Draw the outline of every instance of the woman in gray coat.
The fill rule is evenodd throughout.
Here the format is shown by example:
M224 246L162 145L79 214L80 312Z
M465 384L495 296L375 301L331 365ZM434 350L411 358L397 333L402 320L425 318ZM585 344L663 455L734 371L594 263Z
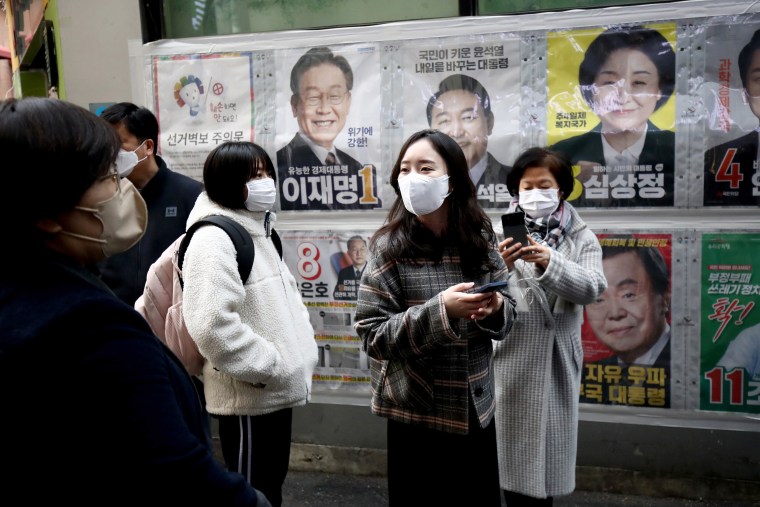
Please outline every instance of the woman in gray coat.
M582 368L581 326L583 318L583 306L596 300L607 286L602 267L602 251L597 238L566 199L572 191L574 182L570 162L563 154L542 148L531 148L519 156L507 178L508 191L515 197L508 211L524 210L529 244L520 244L508 237L499 244L499 250L510 271L510 292L517 302L517 319L506 341L495 342L496 418L500 481L508 505L552 505L552 496L569 494L574 490L579 390Z

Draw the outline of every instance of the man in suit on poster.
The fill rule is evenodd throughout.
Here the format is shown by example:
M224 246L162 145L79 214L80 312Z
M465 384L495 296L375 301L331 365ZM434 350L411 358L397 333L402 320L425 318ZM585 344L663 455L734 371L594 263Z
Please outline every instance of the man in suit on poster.
M668 407L670 403L670 344L671 332L668 320L670 295L669 270L661 251L654 246L643 247L613 246L603 248L603 267L608 286L598 300L586 306L586 314L590 327L598 341L608 347L615 354L591 364L606 366L617 366L621 368L618 382L607 379L603 382L603 402L608 403L620 403L610 396L611 387L623 386L627 389L644 387L644 383L656 378L664 381L664 396L655 401L648 397L646 405ZM632 365L662 371L662 376L646 376L645 380L638 380L629 374ZM584 377L589 368L587 364L584 368Z
M760 170L758 166L760 142L760 126L740 138L716 146L707 150L704 157L704 206L723 205L744 205L748 206L760 204ZM743 96L753 114L760 119L760 30L756 30L751 40L741 49L738 58L738 66L743 89Z
M355 301L357 298L357 292L364 269L366 266L368 249L366 241L360 236L352 236L347 242L347 252L352 264L342 269L338 274L338 279L334 291L333 296L335 300L351 300Z
M290 174L291 168L322 166L348 166L348 174L356 174L363 166L348 154L336 148L334 142L346 123L351 103L351 92L353 85L353 72L345 57L335 55L328 47L316 47L309 50L298 59L291 72L290 85L292 93L290 101L293 116L297 119L299 130L288 144L277 151L278 179L283 182Z
M467 160L471 179L476 188L476 195L481 206L488 208L492 207L505 208L511 198L506 186L506 177L512 168L499 162L487 151L488 139L493 130L494 122L491 100L486 90L478 80L463 74L455 74L445 78L440 82L438 91L430 97L427 107L427 120L431 128L442 131L454 139L461 147Z

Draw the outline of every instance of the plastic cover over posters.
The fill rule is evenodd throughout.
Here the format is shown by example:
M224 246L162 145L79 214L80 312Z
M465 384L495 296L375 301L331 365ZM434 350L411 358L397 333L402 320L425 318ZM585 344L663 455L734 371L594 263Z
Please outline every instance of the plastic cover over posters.
M428 128L438 129L450 135L463 149L477 193L478 202L485 208L507 208L511 199L506 184L506 176L520 149L519 113L520 109L520 45L518 37L491 37L471 38L413 41L402 46L404 90L403 105L404 137L408 138L414 132Z
M252 119L253 97L252 58L250 53L176 55L169 57L153 57L155 81L155 109L160 126L160 152L170 168L177 169L198 180L202 180L202 169L207 155L213 148L226 141L253 141Z
M732 233L706 234L702 234L702 265L700 377L700 406L701 410L760 413L760 282L754 272L757 267L760 275L760 233Z
M704 197L703 202L705 206L756 206L760 204L760 172L758 168L759 140L758 119L760 115L760 22L750 23L733 22L730 30L723 24L708 25L706 29L705 82L702 93L707 112L705 132L704 177Z
M301 295L309 313L319 349L319 361L313 377L315 392L337 391L361 394L364 401L368 400L370 374L367 356L363 350L361 341L353 328L358 287L368 258L368 244L371 233L366 231L330 232L285 231L279 233L283 243L283 256L298 284Z
M582 336L584 352L580 400L585 403L670 408L671 358L671 274L672 238L670 234L598 234L603 251L603 270L609 286L594 303L586 305Z
M595 207L674 206L675 140L675 100L674 93L676 69L675 45L676 23L655 24L549 32L547 42L548 51L547 74L548 81L547 142L554 148L567 154L571 159L578 184L568 199L573 205Z
M277 54L277 72L276 161L280 194L280 208L284 211L305 210L378 209L382 207L379 181L381 121L380 67L377 47L373 44L330 46L281 50Z

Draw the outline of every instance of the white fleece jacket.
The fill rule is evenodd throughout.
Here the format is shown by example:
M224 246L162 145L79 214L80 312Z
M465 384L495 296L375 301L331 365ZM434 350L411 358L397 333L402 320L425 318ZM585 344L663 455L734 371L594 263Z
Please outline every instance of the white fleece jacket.
M188 219L187 226L208 215L217 214L234 218L250 232L255 246L255 257L252 271L245 285L241 284L233 243L224 231L215 226L205 226L197 230L186 251L183 267L183 316L188 330L206 361L203 371L204 388L208 412L219 415L258 415L305 404L310 400L312 375L318 359L318 350L308 313L299 293L295 279L279 255L270 237L266 237L264 225L265 213L228 209L215 204L203 192L199 197ZM269 220L273 224L276 218L272 212Z

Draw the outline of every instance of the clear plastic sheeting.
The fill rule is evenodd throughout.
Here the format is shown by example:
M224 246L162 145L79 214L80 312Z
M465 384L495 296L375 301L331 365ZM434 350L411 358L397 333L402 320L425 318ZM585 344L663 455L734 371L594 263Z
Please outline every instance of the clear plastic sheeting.
M462 145L480 200L497 229L511 199L503 177L518 155L530 146L563 145L575 156L576 186L570 201L607 247L657 248L667 263L668 293L649 297L668 322L645 361L668 349L667 370L655 364L620 363L593 331L584 343L584 381L594 381L592 400L581 403L582 419L662 425L760 430L760 380L750 366L722 359L735 339L746 349L753 342L740 333L760 324L760 171L758 165L760 86L742 77L742 69L760 63L751 43L756 35L760 46L760 2L693 0L680 2L506 16L463 17L365 26L180 39L130 45L135 99L157 111L161 126L160 153L173 168L199 179L204 156L219 143L235 139L253 141L265 147L278 168L278 226L285 248L285 259L298 281L318 335L321 363L314 381L314 401L363 405L370 403L368 361L353 330L354 302L335 295L354 293L338 280L349 261L347 240L356 235L368 240L383 222L396 196L388 181L399 149L411 132L430 127L446 131ZM301 60L315 51L330 57L315 64ZM606 53L596 40L622 44ZM645 44L660 44L654 56Z

